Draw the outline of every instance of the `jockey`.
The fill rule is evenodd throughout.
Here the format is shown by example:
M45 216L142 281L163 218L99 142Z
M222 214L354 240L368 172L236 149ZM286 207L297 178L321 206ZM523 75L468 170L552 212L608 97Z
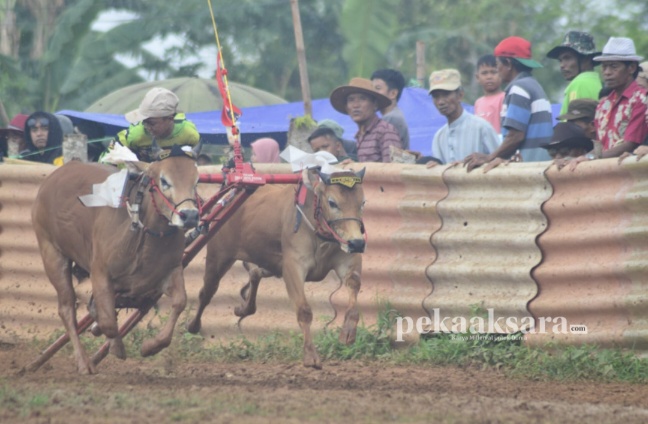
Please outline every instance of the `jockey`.
M140 160L148 162L155 160L159 149L171 149L174 145L191 146L196 154L200 152L201 142L199 134L194 123L186 119L185 114L176 112L179 100L173 92L164 88L157 87L150 90L145 96L138 108L125 115L126 120L131 123L129 128L118 133L115 140L108 149L112 149L113 143L118 142L133 151Z

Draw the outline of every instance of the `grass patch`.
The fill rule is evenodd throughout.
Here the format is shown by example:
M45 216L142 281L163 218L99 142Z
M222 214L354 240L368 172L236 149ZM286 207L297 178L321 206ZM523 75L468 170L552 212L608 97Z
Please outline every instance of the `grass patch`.
M314 341L322 360L352 360L375 361L404 365L443 365L500 370L510 376L536 380L580 380L610 382L648 383L648 359L637 357L632 351L617 349L603 349L593 345L573 346L550 344L540 348L526 346L519 335L491 337L467 334L434 334L425 336L416 344L403 348L393 341L392 330L395 326L396 314L386 305L374 326L358 326L355 344L346 346L338 341L339 330L325 330L315 334ZM207 342L202 336L187 333L183 325L179 325L173 342L166 352L173 357L185 360L232 362L249 361L262 363L273 362L300 362L303 354L303 341L301 333L283 333L275 332L251 341L242 336L236 339L219 343ZM147 324L138 326L124 340L128 356L139 357L142 341L154 336L159 330L151 318ZM106 339L84 334L81 339L88 352L94 352ZM0 388L0 407L12 397ZM47 400L35 397L25 404L36 406ZM154 319L163 324L165 319L155 313ZM53 342L57 336L51 336L47 343ZM71 350L69 343L66 349Z

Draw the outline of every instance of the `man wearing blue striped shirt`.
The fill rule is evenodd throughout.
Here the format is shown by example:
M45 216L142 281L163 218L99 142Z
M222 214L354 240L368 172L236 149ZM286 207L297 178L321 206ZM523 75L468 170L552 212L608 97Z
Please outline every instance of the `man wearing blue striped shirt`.
M499 137L490 123L480 117L467 113L463 108L461 102L463 98L463 90L461 83L460 73L454 69L446 69L433 72L430 77L430 88L429 92L438 111L445 116L448 122L436 132L432 145L432 156L440 160L443 164L463 161L465 157L475 152L489 154L495 151L499 145Z
M502 129L503 141L500 147L490 155L474 154L466 158L464 162L469 171L486 163L493 161L484 171L500 164L502 159L508 159L519 150L522 160L526 162L549 161L551 159L546 150L540 147L549 143L553 132L551 105L542 87L532 75L532 69L543 66L531 58L531 43L523 38L513 36L502 40L494 50L497 62L497 70L504 84L508 84L502 110Z

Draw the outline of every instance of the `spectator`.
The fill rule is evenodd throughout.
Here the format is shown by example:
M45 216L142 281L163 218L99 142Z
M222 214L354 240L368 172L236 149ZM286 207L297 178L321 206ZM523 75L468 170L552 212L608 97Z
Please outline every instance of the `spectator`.
M636 79L637 83L642 87L648 90L648 61L647 61L640 63L640 71Z
M378 118L377 111L388 106L391 102L388 98L375 90L371 81L363 78L353 78L348 85L338 87L330 94L330 101L332 105L338 112L349 115L358 126L358 131L355 137L357 142L358 158L359 162L390 162L390 146L401 148L401 141L395 128L389 123Z
M588 99L575 99L569 103L567 112L557 117L557 119L578 125L590 139L595 140L596 138L596 128L594 122L596 108L598 104L598 100Z
M338 139L342 141L343 148L346 153L347 157L353 161L357 161L357 145L355 141L349 140L343 138L344 130L338 123L333 120L329 119L325 119L318 122L317 128L330 128L335 134Z
M484 119L465 112L461 102L463 98L463 90L459 71L452 69L446 69L431 73L429 80L429 92L438 111L447 118L447 123L436 132L432 144L432 156L438 159L444 164L462 160L472 153L477 152L485 154L490 154L496 150L499 145L499 138L493 127Z
M341 140L331 128L323 126L315 129L308 138L308 141L313 151L313 152L326 151L334 155L338 160L340 162L350 159L344 148Z
M403 150L408 150L410 145L409 132L407 123L401 109L397 106L405 86L405 79L401 72L393 69L381 69L374 72L371 77L374 89L385 96L390 99L391 103L384 108L380 109L382 115L382 119L393 125L396 129L400 137Z
M0 129L0 156L18 156L18 154L26 149L25 133L24 132L25 125L28 115L24 114L16 114L11 120L8 126L5 128Z
M200 135L192 122L186 119L185 115L177 111L179 99L173 92L164 88L154 87L147 93L137 109L130 112L125 115L126 120L131 124L128 129L118 133L116 141L129 148L136 154L140 160L149 162L155 160L160 149L170 149L173 145L190 146L194 149L195 153L199 153L200 147Z
M254 163L281 163L280 154L280 150L278 142L271 138L261 138L251 143L252 155L250 160Z
M502 81L497 71L496 60L492 54L488 54L479 58L477 64L477 71L475 75L478 83L482 88L483 92L483 96L477 99L474 105L474 114L484 119L492 125L498 135L501 133L501 114L502 106L505 94L501 87Z
M595 44L592 36L586 32L576 31L569 31L565 36L563 42L549 51L546 57L558 60L560 64L560 70L563 76L569 83L565 90L560 114L566 114L571 101L582 98L598 99L598 95L602 87L600 76L593 68L599 63L592 60L594 56L601 55L596 50Z
M636 81L639 71L639 63L643 58L637 55L633 40L622 37L611 37L603 49L602 55L593 59L602 62L602 70L605 87L611 90L609 94L601 99L596 110L595 122L598 138L602 146L602 158L617 157L633 152L648 137L648 124L646 120L646 89L640 86ZM582 161L597 159L595 155L589 154L574 159L569 166L572 171Z
M37 162L53 164L59 166L63 164L62 149L63 133L59 121L56 116L42 111L37 111L30 115L27 120L25 126L25 131L26 149L20 153L21 157L27 160Z
M583 129L574 123L566 122L560 122L555 126L551 140L547 145L543 146L548 152L552 159L557 160L569 158L574 158L585 154L589 152L593 149L593 142L591 138L587 136Z
M541 146L549 143L553 131L552 122L551 105L542 87L532 75L532 69L542 67L541 64L532 59L531 43L520 37L512 36L501 41L494 50L499 74L503 83L507 84L501 125L503 141L496 151L488 155L481 153L474 153L463 160L469 171L483 164L493 161L497 158L508 159L514 155L519 148L523 160L527 162L550 160L550 156ZM487 170L498 165L496 160Z

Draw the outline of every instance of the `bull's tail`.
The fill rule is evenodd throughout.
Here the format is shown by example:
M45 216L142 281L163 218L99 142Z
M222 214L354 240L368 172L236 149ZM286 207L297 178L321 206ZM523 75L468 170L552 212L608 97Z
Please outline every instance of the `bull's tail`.
M328 328L328 326L336 320L337 316L337 310L333 304L332 299L335 294L339 291L343 284L343 281L340 277L340 282L338 286L329 296L329 303L331 306L333 310L334 314L332 319L325 324L324 328Z

